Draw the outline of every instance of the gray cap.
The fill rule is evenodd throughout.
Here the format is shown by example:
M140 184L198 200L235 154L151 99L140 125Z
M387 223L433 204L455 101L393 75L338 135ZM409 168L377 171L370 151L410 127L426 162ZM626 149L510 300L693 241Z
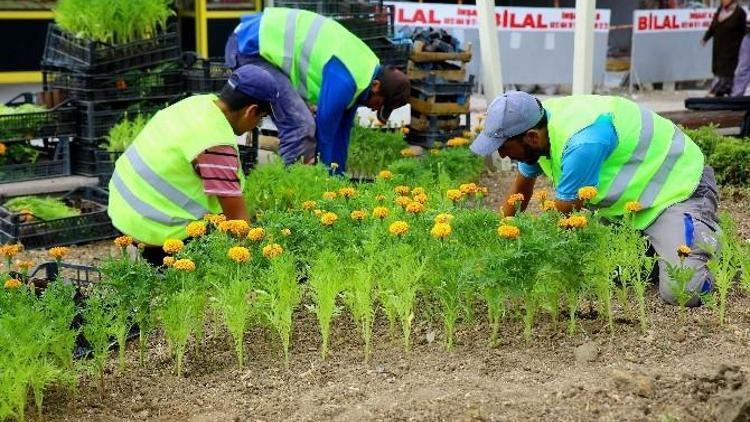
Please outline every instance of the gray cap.
M508 91L494 99L488 108L484 128L469 147L475 154L486 156L499 149L507 139L522 134L537 125L544 115L544 109L535 97L522 91Z

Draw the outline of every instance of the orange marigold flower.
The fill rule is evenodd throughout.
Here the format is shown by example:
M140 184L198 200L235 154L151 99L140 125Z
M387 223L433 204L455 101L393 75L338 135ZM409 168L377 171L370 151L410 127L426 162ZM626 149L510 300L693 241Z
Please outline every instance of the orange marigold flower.
M226 233L230 231L232 224L230 221L225 220L218 223L217 227L219 231Z
M625 207L626 211L633 213L640 211L642 208L641 204L637 201L630 201L625 204Z
M506 202L508 205L515 206L517 202L521 202L525 199L523 194L520 193L516 193L509 196Z
M317 205L316 201L310 200L306 201L305 200L302 204L302 208L306 210L310 210L315 209L315 208Z
M556 209L556 205L555 201L551 200L545 200L543 203L542 207L544 211Z
M544 190L538 190L533 193L532 198L543 202L548 198L548 192Z
M385 207L375 207L372 213L373 217L380 219L382 219L386 218L389 214L389 210Z
M402 157L415 157L416 155L415 151L410 148L404 148L406 149L402 149L400 153Z
M356 189L352 187L344 187L339 189L339 195L340 195L345 198L352 198L356 196Z
M325 212L320 218L321 223L326 226L331 226L338 220L338 216L335 213L331 212Z
M125 235L123 236L118 237L113 241L115 245L121 248L125 248L129 246L133 243L133 238L130 236Z
M586 217L582 215L573 215L568 218L568 222L571 227L574 228L582 228L586 227L588 222Z
M391 171L387 170L381 170L378 175L378 178L384 179L386 180L392 178L393 174Z
M361 210L355 210L351 212L350 217L354 220L359 221L363 220L366 216L367 215L367 211L363 209Z
M184 244L182 240L176 239L167 239L163 245L163 251L169 254L173 254L179 252L184 248Z
M27 271L34 265L33 261L29 260L20 260L16 262L16 265L20 270Z
M254 241L258 241L262 240L265 236L265 231L263 228L259 227L255 227L250 229L247 236L247 239Z
M436 223L431 230L431 236L437 239L442 239L448 237L452 232L452 228L450 224L444 223Z
M175 258L171 256L165 256L163 259L163 265L167 267L169 267L173 266L175 262Z
M400 236L408 232L409 228L409 224L404 221L400 221L400 220L392 223L389 227L389 232L394 235L399 236Z
M691 255L692 251L692 249L688 246L684 244L681 244L677 249L677 253L680 258L685 258Z
M412 201L409 197L405 196L397 196L395 199L395 203L400 206L405 207L409 205Z
M324 192L322 196L323 196L324 199L334 199L337 197L337 193L332 191L326 191L328 192Z
M401 130L402 133L406 135L409 134L410 129L408 128L410 127L402 127Z
M5 281L4 286L7 289L16 289L22 286L22 282L19 280L15 278L10 278Z
M410 203L406 206L406 212L410 213L411 214L417 214L422 213L425 209L424 205L421 203L415 201Z
M414 195L419 195L426 194L426 190L422 187L416 187L411 190L411 194Z
M407 195L409 194L411 190L409 186L401 185L394 187L395 194L396 193L400 195Z
M205 223L199 221L195 221L188 224L186 228L186 231L189 237L195 238L200 237L206 234L207 229Z
M420 203L420 204L424 204L427 202L428 198L426 194L418 194L413 196L414 201Z
M286 228L285 228L281 230L282 235L284 235L286 237L291 236L292 232L290 229Z
M588 201L592 200L596 196L598 192L596 188L597 187L589 186L584 186L578 190L578 198L584 201Z
M440 213L434 218L434 222L437 224L446 224L450 223L453 219L454 217L452 214L448 213Z
M227 255L230 259L237 263L243 263L249 261L250 257L251 257L249 249L240 246L236 246L229 249Z
M460 137L455 137L448 140L445 145L449 147L459 147L464 146L469 144L470 142L468 139Z
M226 221L226 217L222 214L207 214L204 216L204 220L208 221L216 226L218 226L221 222Z
M57 260L59 260L63 258L70 252L70 248L68 247L53 247L48 250L49 255Z
M23 250L23 246L20 244L7 244L9 245L4 245L0 246L0 254L4 255L7 258L11 258L19 253Z
M458 201L462 199L464 195L459 189L449 189L446 193L447 198L454 202Z
M262 251L263 255L267 258L273 258L278 256L282 254L283 250L282 246L276 243L272 243L263 247Z
M465 194L473 194L477 193L478 189L478 186L474 183L469 183L465 184L461 184L459 188L460 191Z
M189 272L190 272L194 271L196 267L194 262L190 259L179 259L174 262L173 267L174 268L178 270Z
M229 220L225 223L228 223L228 231L232 234L238 237L244 237L249 233L250 227L246 220Z
M497 230L497 234L501 237L507 239L517 239L520 235L520 229L512 225L504 224L499 226Z
M0 155L5 155L7 151L7 147L4 143L0 143Z

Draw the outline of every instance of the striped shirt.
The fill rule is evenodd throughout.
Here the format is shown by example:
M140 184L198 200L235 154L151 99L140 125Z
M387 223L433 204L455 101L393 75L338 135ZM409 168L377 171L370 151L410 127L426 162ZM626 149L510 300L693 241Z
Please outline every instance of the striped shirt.
M203 181L204 191L207 195L221 196L226 197L238 197L242 196L240 184L237 174L240 164L237 154L234 148L230 146L216 146L206 150L197 157L193 163L196 171Z

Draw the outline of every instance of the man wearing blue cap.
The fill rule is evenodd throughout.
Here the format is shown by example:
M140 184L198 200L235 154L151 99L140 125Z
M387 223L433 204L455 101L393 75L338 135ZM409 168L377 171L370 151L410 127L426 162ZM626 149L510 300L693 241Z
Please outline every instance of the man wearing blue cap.
M638 202L640 210L633 214L633 222L648 238L656 253L663 259L659 261L660 294L665 301L675 304L674 283L668 275L666 262L678 262L678 247L684 244L693 249L684 262L696 270L687 290L694 295L688 305L695 306L701 304L699 295L712 290L712 277L705 266L710 254L698 246L704 244L717 245L718 221L717 217L718 195L712 167L704 166L704 157L698 146L672 122L637 104L621 97L599 96L573 96L550 99L543 103L525 92L509 91L495 99L489 106L484 129L471 145L472 152L486 156L497 150L501 156L517 160L519 172L509 194L523 193L522 209L526 208L538 176L544 174L551 179L555 189L555 207L565 214L583 206L577 191L583 186L597 187L597 196L587 203L608 219L622 217L627 211L626 204ZM503 208L504 215L514 215L515 208L507 204Z
M302 157L306 163L314 162L317 154L325 165L337 164L337 174L345 170L351 128L359 106L366 106L375 111L380 122L385 123L393 110L406 104L410 95L410 83L405 74L392 66L381 66L378 58L365 43L337 22L312 12L302 10L270 7L259 13L244 16L226 43L226 64L230 67L251 63L263 66L273 75L275 84L281 95L273 104L275 113L272 118L279 132L281 154L285 163L290 164ZM311 113L308 103L315 109L315 118Z
M242 194L244 178L238 156L237 137L255 128L263 117L272 112L271 103L279 97L271 76L265 69L250 64L239 68L232 75L218 97L212 94L192 96L160 111L152 118L115 164L115 170L109 185L109 202L108 213L115 227L120 231L147 245L143 254L149 262L160 266L163 253L160 246L168 239L183 239L187 237L185 228L191 221L200 220L207 214L224 214L228 219L249 220Z

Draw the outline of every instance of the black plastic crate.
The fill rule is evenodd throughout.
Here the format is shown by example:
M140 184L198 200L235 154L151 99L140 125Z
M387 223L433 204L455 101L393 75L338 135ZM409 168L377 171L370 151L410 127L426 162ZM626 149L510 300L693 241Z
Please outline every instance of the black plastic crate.
M330 16L351 32L366 42L370 39L383 38L391 38L394 34L394 7L389 5L378 11L372 12L357 12L336 14Z
M301 9L315 12L322 15L328 16L336 14L348 13L376 12L383 9L383 0L364 1L350 0L349 1L333 0L277 0L273 3L275 7L283 7L288 8Z
M434 76L429 76L425 78L411 81L412 95L416 97L447 96L469 96L472 92L474 84L474 75L470 75L468 81L462 82L447 80Z
M62 197L68 205L81 209L81 215L45 221L38 219L29 220L27 213L14 213L0 205L0 243L22 243L26 249L43 248L61 245L67 245L111 238L117 236L118 232L114 229L107 213L108 192L100 188L84 187L72 191Z
M180 96L169 99L161 99L146 101L135 103L129 101L110 103L88 102L77 102L77 138L90 141L97 141L107 136L110 130L119 122L128 117L133 117L139 115L150 116L154 114L158 111L179 100Z
M39 157L34 162L14 164L0 166L0 184L62 176L66 176L71 174L70 160L70 138L60 138L59 141L45 141L43 145L30 145L29 147L34 149L39 153Z
M408 62L411 49L411 42L395 42L388 38L377 38L372 40L366 40L366 43L376 55L379 58L382 65L391 65L402 69L406 68Z
M115 45L83 39L77 37L54 24L49 24L42 61L42 66L51 66L83 73L104 73L115 72L119 73L131 70L144 68L171 61L179 60L181 56L181 46L177 31L173 28L150 39Z
M123 152L109 151L93 143L80 141L75 141L71 147L71 170L73 174L92 176L111 175L114 170L114 164L117 159Z
M185 58L185 68L183 73L185 84L185 91L192 94L215 93L219 92L227 82L232 73L231 69L225 66L223 58L212 58L206 59L198 58L191 54Z
M97 102L108 101L156 99L173 97L183 92L182 70L178 68L160 70L137 70L122 74L110 75L105 74L99 75L75 73L56 69L47 69L43 71L43 81L45 90L57 89L64 90L72 100Z
M52 109L36 112L0 115L0 138L2 142L74 135L76 126L75 109L70 103L66 102L58 105ZM9 107L17 107L27 104L34 104L34 95L30 93L22 93L4 104Z

